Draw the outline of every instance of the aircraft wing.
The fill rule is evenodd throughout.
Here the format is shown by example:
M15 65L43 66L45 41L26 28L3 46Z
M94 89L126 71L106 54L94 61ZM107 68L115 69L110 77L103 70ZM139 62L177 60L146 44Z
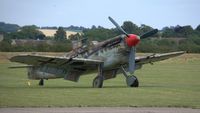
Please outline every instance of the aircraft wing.
M28 65L35 66L42 66L42 65L54 67L64 68L68 68L69 66L74 67L81 68L85 69L83 68L90 68L95 67L99 64L104 62L101 62L103 61L90 59L78 58L61 57L55 56L39 55L17 55L19 56L15 56L10 59L10 61L15 62L23 63Z
M159 54L155 54L147 56L141 57L136 57L136 64L142 64L151 63L164 60L172 57L178 56L185 53L185 51L180 51L178 52L174 52Z

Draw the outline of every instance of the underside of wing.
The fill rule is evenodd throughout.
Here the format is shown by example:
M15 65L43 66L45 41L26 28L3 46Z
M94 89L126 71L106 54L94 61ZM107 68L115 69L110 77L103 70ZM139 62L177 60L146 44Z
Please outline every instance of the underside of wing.
M160 54L156 54L148 56L142 57L137 57L136 60L136 64L142 64L151 63L164 60L172 57L178 56L185 53L185 51L181 51L177 52L173 52Z
M17 55L19 56L15 56L10 59L10 61L15 62L23 63L28 65L37 66L41 66L43 65L53 67L66 68L70 66L78 68L82 68L85 67L83 68L95 67L99 64L103 62L99 60L86 59L82 58L77 58L61 57L54 56L38 55Z

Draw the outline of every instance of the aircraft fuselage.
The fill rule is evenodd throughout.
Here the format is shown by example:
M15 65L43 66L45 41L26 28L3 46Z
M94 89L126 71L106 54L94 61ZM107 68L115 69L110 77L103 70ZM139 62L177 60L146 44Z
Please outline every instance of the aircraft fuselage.
M88 55L88 59L101 60L104 62L103 66L103 70L105 70L105 76L106 74L108 75L109 70L111 70L119 68L120 66L128 63L128 56L129 52L127 48L128 47L125 47L123 42L120 43L114 46L101 48L101 49L94 53L89 56ZM62 69L58 67L51 67L47 66L43 65L45 66L31 67L29 67L28 70L28 78L31 79L51 79L60 78L64 78L68 79L67 80L77 81L79 77L79 73L80 74L84 73L81 71L75 70L69 67L68 69ZM73 78L71 78L69 77L72 73L73 71L73 74L77 74L77 77ZM84 54L79 54L78 58L84 56ZM94 66L94 70L97 70L96 66L95 68ZM68 75L69 78L66 78Z

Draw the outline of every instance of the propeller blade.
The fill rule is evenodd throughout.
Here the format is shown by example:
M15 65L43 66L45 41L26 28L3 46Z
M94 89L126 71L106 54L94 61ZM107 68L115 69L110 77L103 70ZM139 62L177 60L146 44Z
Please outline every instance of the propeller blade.
M127 33L116 23L114 19L113 20L110 16L108 17L109 19L117 28L119 30L128 37L128 33Z
M131 74L134 73L135 69L135 48L133 47L131 47L129 55L129 71Z
M158 29L154 29L150 31L146 33L145 33L139 37L142 39L149 37L157 33L158 31Z

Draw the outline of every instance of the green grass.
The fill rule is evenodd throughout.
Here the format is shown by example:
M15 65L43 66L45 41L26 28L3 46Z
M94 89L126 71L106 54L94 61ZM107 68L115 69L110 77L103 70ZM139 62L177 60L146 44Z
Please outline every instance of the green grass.
M131 88L127 87L124 79L123 75L118 75L117 78L105 81L104 84L104 88L99 89L91 88L93 78L97 75L95 73L90 75L84 76L81 77L79 82L75 83L61 79L57 79L45 81L45 86L41 87L38 86L38 80L28 80L26 74L26 69L8 69L9 66L16 65L16 63L11 63L5 60L5 56L13 54L9 53L0 53L0 107L49 107L84 106L125 106L148 107L183 107L200 108L200 54L188 54L161 62L156 63L153 65L148 64L144 66L141 70L137 70L135 74L140 81L140 88ZM26 85L28 81L31 81L31 86Z

